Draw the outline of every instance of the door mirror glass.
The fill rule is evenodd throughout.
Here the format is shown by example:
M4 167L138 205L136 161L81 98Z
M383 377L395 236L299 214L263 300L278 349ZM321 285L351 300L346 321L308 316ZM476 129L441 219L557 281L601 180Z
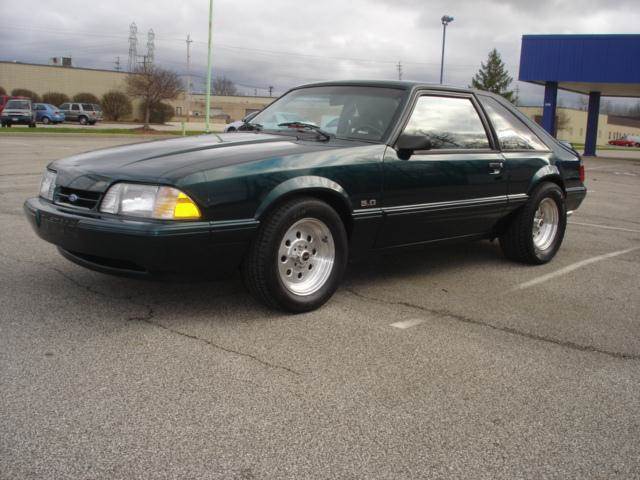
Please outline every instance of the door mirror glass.
M399 159L408 160L415 151L430 150L432 147L432 141L426 136L422 135L406 134L407 133L401 135L396 143L396 148Z

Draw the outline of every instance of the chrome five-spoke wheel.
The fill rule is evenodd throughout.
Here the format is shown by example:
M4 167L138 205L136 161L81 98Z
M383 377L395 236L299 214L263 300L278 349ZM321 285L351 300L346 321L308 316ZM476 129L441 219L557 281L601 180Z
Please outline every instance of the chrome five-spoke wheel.
M547 197L541 201L534 215L532 232L533 242L536 249L540 251L545 251L551 247L555 239L558 229L559 221L560 217L558 208L555 201L551 198Z
M313 294L323 287L330 275L334 266L336 251L333 236L328 226L319 219L311 218L303 218L294 223L286 232L281 240L278 252L278 270L282 283L287 290L296 295L304 296Z

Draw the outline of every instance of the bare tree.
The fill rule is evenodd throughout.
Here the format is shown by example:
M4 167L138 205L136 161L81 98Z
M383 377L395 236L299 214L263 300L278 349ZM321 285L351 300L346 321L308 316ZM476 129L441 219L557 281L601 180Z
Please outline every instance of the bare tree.
M136 68L126 79L127 91L130 96L142 99L144 107L144 128L148 128L150 115L152 106L159 103L164 100L175 99L182 90L182 85L178 76L175 72L168 70L146 63Z
M221 77L217 77L213 83L212 88L214 95L228 96L237 94L237 89L233 81L229 79L224 75Z
M565 111L559 110L558 110L556 118L556 129L557 131L562 130L566 130L570 125L570 121L571 121L569 116Z

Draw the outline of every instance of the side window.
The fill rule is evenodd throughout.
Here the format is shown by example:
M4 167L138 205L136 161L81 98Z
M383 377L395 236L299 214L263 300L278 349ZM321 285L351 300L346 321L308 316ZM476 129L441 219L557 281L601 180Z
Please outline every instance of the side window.
M496 132L502 150L548 150L547 146L519 119L515 115L493 98L481 95L479 95L480 101L484 108Z
M469 98L429 96L420 96L417 101L408 123L405 128L404 133L414 135L425 135L432 141L432 150L443 149L490 149L490 144L484 126L473 104Z
M65 104L62 104L59 108L62 110L69 110L69 104L67 103L63 103Z
M72 104L71 109L71 110L75 111L79 111L80 109L80 108L78 104Z
M82 104L82 109L85 111L93 111L94 109L92 105L93 104Z

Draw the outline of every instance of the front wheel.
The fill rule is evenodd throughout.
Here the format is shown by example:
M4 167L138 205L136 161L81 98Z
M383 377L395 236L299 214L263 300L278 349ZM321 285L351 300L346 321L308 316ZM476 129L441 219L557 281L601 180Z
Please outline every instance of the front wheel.
M324 304L333 294L337 288L344 272L348 256L348 245L346 232L342 220L335 210L325 203L314 198L293 198L281 205L266 218L259 231L242 266L243 279L250 292L257 298L269 306L295 313L313 310Z
M556 254L562 243L566 227L566 210L563 193L559 186L553 183L545 182L535 189L527 202L511 219L505 231L500 237L500 245L507 258L524 263L535 264L544 264L551 260Z

